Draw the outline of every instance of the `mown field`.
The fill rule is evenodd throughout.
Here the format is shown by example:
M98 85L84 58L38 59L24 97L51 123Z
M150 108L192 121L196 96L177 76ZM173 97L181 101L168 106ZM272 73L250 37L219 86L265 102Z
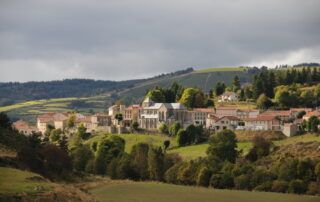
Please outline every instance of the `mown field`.
M25 192L26 193L34 193L38 192L36 188L41 186L42 191L47 191L51 189L53 184L45 180L37 174L26 171L19 170L12 168L10 168L0 167L0 194L12 194Z
M221 202L275 202L273 201L282 202L319 202L320 198L318 197L273 193L227 190L223 190L186 186L182 186L151 182L131 182L127 183L123 183L113 184L101 186L89 191L98 201L103 202L167 202L171 201L180 202L210 202L208 201Z

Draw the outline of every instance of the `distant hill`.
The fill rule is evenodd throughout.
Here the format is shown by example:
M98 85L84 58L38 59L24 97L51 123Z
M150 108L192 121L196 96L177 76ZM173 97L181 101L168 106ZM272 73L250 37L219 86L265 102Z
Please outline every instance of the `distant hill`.
M206 91L212 88L219 81L229 84L235 75L239 76L241 82L250 82L252 75L248 69L244 68L232 67L234 68L212 68L200 70L196 70L190 68L166 74L162 74L151 78L134 80L120 81L109 81L86 79L69 79L58 81L29 82L23 83L16 82L0 83L0 106L6 106L27 101L47 99L57 98L82 97L89 97L102 95L113 98L112 100L122 99L127 103L136 102L139 98L143 97L147 90L156 86L160 86L165 87L170 85L175 82L187 87L198 87Z
M254 74L255 74L261 71L257 68L233 67L228 67L224 68L212 68L195 70L187 73L173 76L168 75L163 77L154 79L141 83L136 84L134 87L120 91L117 94L118 97L128 103L141 101L141 99L145 94L148 90L153 88L156 86L166 87L170 86L173 82L177 82L177 83L186 87L196 87L200 88L206 92L213 88L217 82L223 82L226 84L230 84L235 76L238 75L241 83L245 83L250 82Z

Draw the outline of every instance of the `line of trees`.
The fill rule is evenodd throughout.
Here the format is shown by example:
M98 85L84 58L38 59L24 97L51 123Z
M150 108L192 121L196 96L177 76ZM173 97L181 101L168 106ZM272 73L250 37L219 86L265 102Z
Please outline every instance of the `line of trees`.
M208 94L204 93L201 89L197 88L185 88L175 82L168 88L156 87L152 89L147 92L146 97L148 97L155 102L160 103L170 103L179 102L183 104L188 108L214 107L214 103L212 95L213 94Z

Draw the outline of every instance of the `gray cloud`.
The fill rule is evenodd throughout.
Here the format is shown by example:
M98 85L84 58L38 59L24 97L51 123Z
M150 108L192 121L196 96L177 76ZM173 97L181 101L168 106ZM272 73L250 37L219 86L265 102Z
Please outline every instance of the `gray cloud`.
M69 78L89 78L118 80L144 77L192 66L200 68L222 66L255 65L274 65L280 63L294 64L300 62L320 62L320 14L318 10L320 6L320 0L284 0L280 1L230 0L223 1L205 0L165 0L161 1L139 0L110 0L106 1L96 0L27 0L23 1L13 0L0 0L0 81L14 81L47 80Z

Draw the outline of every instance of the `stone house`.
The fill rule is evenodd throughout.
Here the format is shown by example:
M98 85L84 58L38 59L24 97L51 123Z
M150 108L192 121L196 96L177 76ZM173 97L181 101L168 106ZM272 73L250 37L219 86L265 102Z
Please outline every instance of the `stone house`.
M205 126L206 124L206 120L209 114L211 114L215 113L215 110L212 108L196 108L188 112L188 117L187 119L189 124L192 124L197 126L201 125Z
M52 125L55 129L59 129L64 130L64 129L67 125L67 121L69 117L67 113L55 113L49 112L51 113L46 113L41 115L37 117L37 127L38 131L44 134L46 130L48 125Z
M222 94L219 99L218 102L237 102L239 100L238 95L234 92L226 92Z
M12 127L19 131L21 133L26 134L24 135L29 135L33 133L34 132L38 132L38 131L37 127L30 125L27 122L20 120L17 121L12 124Z
M285 123L283 126L283 131L282 129L283 134L287 136L288 137L290 137L298 134L299 132L299 126L297 124L291 123Z
M255 118L250 118L244 119L244 129L247 130L268 130L277 131L281 131L281 123L279 119L275 116L265 116L261 115Z
M126 126L131 126L129 125L133 122L138 122L138 120L140 115L140 111L141 107L138 105L132 105L130 106L126 108L125 107L124 114L124 121Z
M206 120L206 128L211 130L218 131L225 130L223 129L235 130L238 126L241 120L238 118L234 116L228 116L218 117L212 114L209 114Z

